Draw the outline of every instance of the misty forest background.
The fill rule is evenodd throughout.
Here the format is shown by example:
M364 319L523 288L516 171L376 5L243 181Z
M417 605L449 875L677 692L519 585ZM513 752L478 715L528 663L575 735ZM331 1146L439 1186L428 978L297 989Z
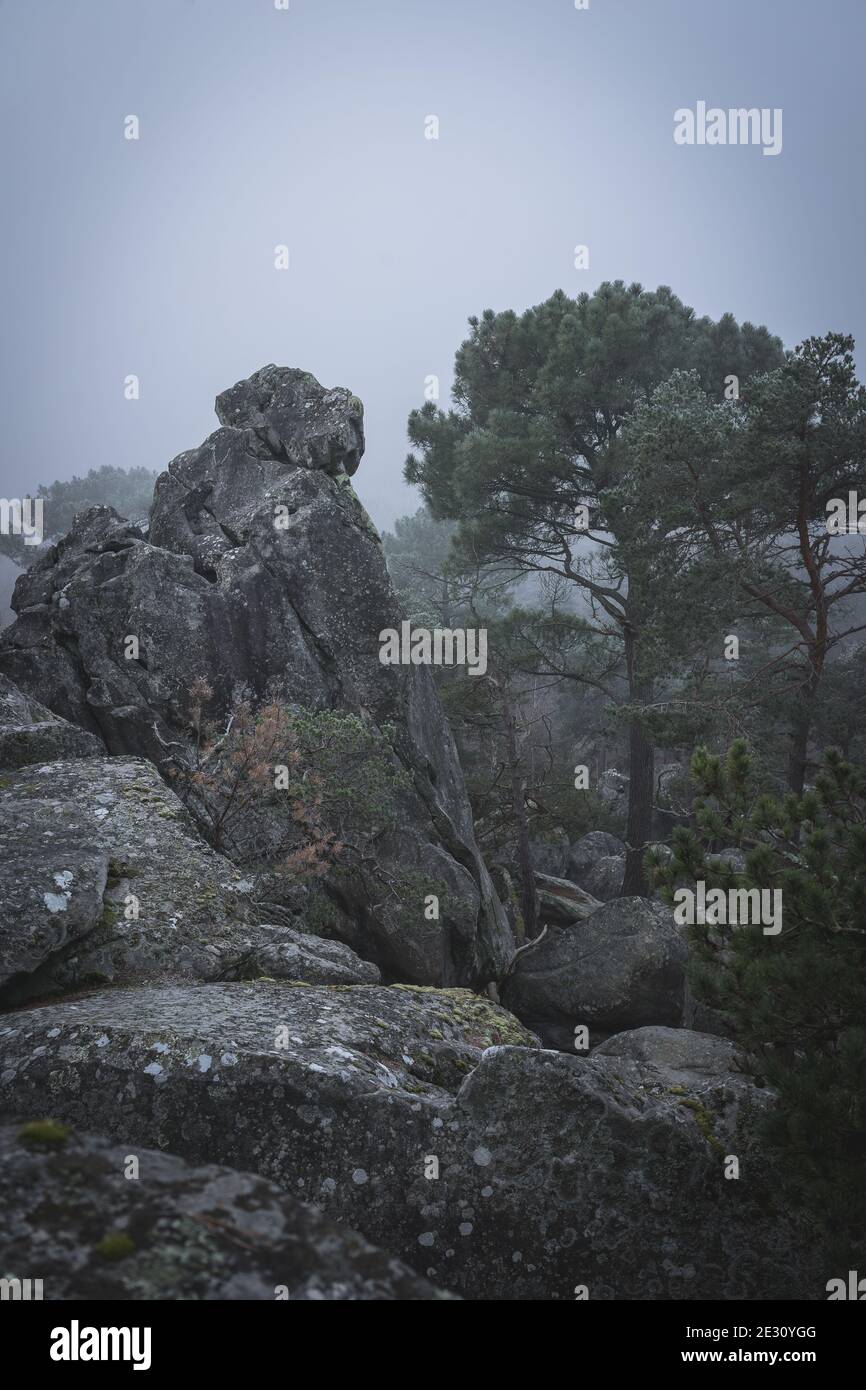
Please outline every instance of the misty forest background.
M627 844L623 895L662 893L703 877L709 885L783 888L784 926L779 938L696 928L692 984L726 1018L753 1068L781 1093L772 1138L786 1148L793 1199L818 1210L831 1235L850 1251L866 1230L861 1174L866 1148L866 970L866 534L829 534L827 505L866 488L866 388L856 379L853 338L829 331L787 350L767 327L699 317L665 287L652 292L616 281L575 299L560 292L525 313L485 311L457 350L450 409L429 400L410 414L405 478L419 489L423 505L381 536L391 575L407 616L415 626L488 629L487 675L433 668L466 776L481 848L490 861L511 862L520 936L536 936L538 913L532 863L539 844L609 830ZM146 528L156 471L108 467L44 486L46 546L66 533L76 512L102 502ZM11 578L45 551L3 535L5 622Z

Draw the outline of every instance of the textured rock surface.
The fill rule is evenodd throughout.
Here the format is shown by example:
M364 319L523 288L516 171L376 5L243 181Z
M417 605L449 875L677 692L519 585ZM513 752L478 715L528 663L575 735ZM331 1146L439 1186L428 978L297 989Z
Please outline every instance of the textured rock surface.
M311 984L377 984L381 974L373 963L362 960L345 943L323 939L283 925L259 925L250 931L249 949L236 960L229 960L220 970L220 977L227 980L242 980L257 976L291 980Z
M22 768L1 780L0 801L0 1000L9 1005L43 993L100 981L128 982L138 979L214 978L260 974L305 979L320 983L377 980L377 968L357 958L349 949L281 926L259 926L250 899L250 883L202 841L183 806L146 760L94 757Z
M615 769L607 769L599 779L597 790L600 797L614 812L625 813L628 798L629 786L629 777Z
M679 816L687 816L693 795L688 767L680 763L670 763L657 768L655 772L655 801L656 809L668 813L668 817L674 824Z
M35 1010L17 1012L0 1019L1 1051L16 1050L24 1037L44 1033L55 1059L95 1063L106 1081L115 1068L130 1078L127 1124L137 1125L131 1089L136 1075L151 1083L145 1093L158 1098L167 1082L188 1080L205 1073L227 1099L235 1079L247 1081L252 1072L235 1072L240 1057L255 1059L255 1071L263 1085L269 1072L288 1097L313 1083L325 1093L347 1087L355 1096L378 1090L434 1095L456 1089L489 1045L508 1042L537 1047L537 1039L505 1010L468 991L406 986L317 986L261 980L251 984L234 983L102 991ZM29 1092L38 1075L25 1066L19 1075ZM256 1145L265 1121L253 1125L246 1139ZM103 1113L97 1095L94 1113L81 1116L84 1124ZM110 1043L111 1036L122 1040L119 1049ZM48 1075L41 1060L36 1070ZM340 1135L330 1136L339 1147ZM143 1108L153 1110L152 1099Z
M702 1076L725 1076L736 1071L734 1044L717 1036L684 1029L648 1026L612 1036L594 1050L593 1055L620 1056L662 1068L669 1074L691 1079Z
M669 910L644 898L630 897L601 906L583 921L567 927L554 927L536 948L520 956L503 989L503 1002L551 1047L573 1049L575 1026L587 1025L593 1042L615 1032L655 1024L679 1026L682 1022L686 947Z
M764 1155L752 1161L747 1133L733 1139L733 1125L768 1098L728 1076L696 1075L688 1086L671 1082L663 1068L618 1056L580 1057L536 1050L508 1014L466 993L363 986L331 989L261 983L109 992L12 1014L0 1022L0 1106L17 1120L47 1113L117 1138L132 1153L139 1144L164 1148L195 1162L224 1162L268 1176L400 1256L433 1282L476 1298L572 1300L576 1285L586 1284L593 1299L822 1298L826 1263L811 1250L811 1236L774 1211L774 1174ZM742 1177L731 1183L722 1176L725 1152L741 1154Z
M531 861L534 869L540 873L560 878L567 878L567 865L569 853L569 844L566 832L562 830L551 835L548 839L530 841ZM511 857L513 862L516 856L516 846L514 846Z
M614 901L621 894L625 873L625 857L621 855L607 855L598 859L583 877L582 886L586 892L602 902Z
M34 763L66 758L74 758L98 755L104 751L101 740L65 720L59 718L37 700L27 696L0 673L0 769L16 768Z
M294 465L323 470L333 476L355 474L364 451L363 406L359 399L343 388L326 390L307 372L268 365L219 395L216 401L216 414L222 426L253 430L268 457L284 457Z
M390 905L360 912L364 952L400 979L462 983L498 976L514 949L512 933L475 844L471 813L456 752L428 667L381 665L378 633L402 621L377 538L348 481L363 451L360 402L344 390L326 391L306 373L268 367L218 398L219 429L200 447L179 455L157 481L148 539L106 507L82 514L69 534L17 582L13 602L18 620L0 636L0 669L27 692L35 692L55 712L103 739L109 752L163 759L160 741L184 737L191 684L200 676L209 679L218 713L241 687L260 698L272 693L300 705L346 709L395 730L396 757L412 777L397 827L376 847L383 867L443 885L440 920L425 923L420 893L415 933L390 918ZM139 638L139 659L125 657L128 635Z
M582 837L570 847L565 874L573 881L582 887L586 887L585 879L601 859L609 857L625 857L625 845L616 837L604 831L592 831Z
M182 1160L150 1149L112 1146L102 1139L36 1121L25 1126L0 1126L0 1271L5 1277L42 1278L45 1300L341 1300L422 1300L447 1298L395 1258L375 1248L355 1232L337 1226L261 1177L214 1166L192 1167ZM125 1177L131 1155L139 1161L138 1179Z
M540 920L544 922L559 923L571 923L584 919L597 910L600 904L598 899L594 898L572 882L536 872L535 878Z

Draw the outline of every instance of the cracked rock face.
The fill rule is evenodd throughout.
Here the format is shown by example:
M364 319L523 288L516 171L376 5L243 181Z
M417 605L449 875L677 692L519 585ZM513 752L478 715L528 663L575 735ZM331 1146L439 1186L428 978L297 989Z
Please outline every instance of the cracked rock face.
M340 943L324 941L289 927L259 924L250 901L250 883L201 839L180 801L146 760L103 756L24 767L1 780L0 808L0 1003L8 1007L35 996L103 981L245 978L262 974L323 983L378 981L379 970Z
M0 1127L0 1264L5 1277L42 1278L44 1300L245 1300L338 1301L426 1300L450 1298L352 1230L338 1226L260 1177L215 1166L192 1167L181 1159L142 1147L134 1151L56 1124L33 1123ZM138 1181L126 1178L131 1156L138 1162Z
M46 1114L116 1138L134 1152L138 1144L169 1150L195 1163L216 1161L259 1173L388 1249L434 1283L474 1298L572 1300L583 1285L592 1299L822 1298L826 1272L812 1235L777 1208L777 1175L751 1143L748 1116L772 1099L730 1071L727 1055L694 1037L673 1059L677 1071L668 1073L664 1048L653 1038L588 1058L542 1050L508 1013L469 993L394 986L309 987L263 982L111 991L7 1015L0 1023L0 1108L18 1121ZM733 1152L740 1157L740 1180L725 1180L724 1159Z
M349 482L363 451L362 407L347 390L325 390L307 373L269 366L217 398L221 426L200 447L179 455L157 481L148 539L109 508L94 508L77 518L72 531L18 581L12 603L18 618L0 637L0 671L59 715L100 739L111 754L164 759L163 741L187 737L190 686L204 676L214 690L217 716L239 690L315 708L343 709L395 730L395 757L411 777L397 828L378 847L382 868L444 885L439 921L426 921L420 893L414 930L387 905L359 909L358 935L351 944L397 979L463 984L500 975L514 947L512 933L475 843L471 814L456 750L427 667L381 665L378 633L403 621L375 533ZM126 659L129 635L138 637L139 656Z

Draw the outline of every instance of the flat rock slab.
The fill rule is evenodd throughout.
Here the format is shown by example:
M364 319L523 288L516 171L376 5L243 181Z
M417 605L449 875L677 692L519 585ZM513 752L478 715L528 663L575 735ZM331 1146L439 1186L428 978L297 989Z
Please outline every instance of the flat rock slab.
M557 922L566 924L583 920L599 908L600 900L592 896L573 882L536 871L534 875L541 919L545 921Z
M193 1167L181 1159L150 1149L112 1146L103 1139L71 1131L56 1123L35 1121L22 1126L0 1126L0 1263L5 1278L41 1278L44 1300L215 1300L368 1301L449 1299L397 1259L377 1249L356 1232L337 1226L261 1177L216 1166ZM129 1178L131 1158L137 1162L137 1177Z
M621 1056L578 1056L540 1050L507 1012L464 991L372 986L324 987L261 983L116 990L7 1015L0 1023L0 1109L21 1120L47 1114L116 1139L134 1153L141 1144L177 1153L194 1163L217 1162L262 1174L388 1249L433 1283L474 1298L572 1300L580 1284L596 1299L824 1298L827 1266L810 1232L776 1209L779 1175L734 1124L767 1095L713 1074L678 1084L661 1069ZM725 1181L724 1156L741 1155L741 1180Z
M93 1063L116 1077L111 1089L120 1108L126 1108L116 1086L118 1072L129 1077L130 1091L150 1098L146 1107L153 1110L153 1098L173 1090L169 1083L217 1086L227 1099L253 1058L258 1075L269 1073L304 1090L314 1076L319 1090L333 1087L359 1094L397 1090L436 1097L455 1091L489 1045L511 1041L537 1047L537 1040L514 1017L487 999L462 989L445 991L411 986L323 986L263 981L250 984L117 989L0 1017L0 1056L32 1039L37 1059L50 1055ZM95 1115L81 1114L85 1124L102 1110L97 1100ZM126 1116L130 1126L135 1124L134 1104ZM29 1067L19 1073L28 1084Z

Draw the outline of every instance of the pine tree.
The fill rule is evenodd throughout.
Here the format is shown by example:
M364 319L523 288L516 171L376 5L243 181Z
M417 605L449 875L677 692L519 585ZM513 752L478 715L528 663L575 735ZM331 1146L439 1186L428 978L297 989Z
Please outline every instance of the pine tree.
M723 758L699 749L692 762L692 775L699 792L695 805L695 829L679 827L672 836L673 859L648 854L649 877L671 903L677 884L703 880L709 888L782 890L782 931L768 936L758 927L694 926L692 984L699 999L729 1016L747 1066L779 1096L765 1123L767 1139L781 1150L792 1205L815 1213L840 1258L861 1259L866 1228L866 1191L862 1182L866 1157L866 761L855 767L831 749L812 788L776 799L757 790L753 758L744 741L736 741ZM745 870L713 857L710 849L723 844L744 852Z
M472 563L504 565L523 575L558 574L590 609L595 627L621 646L628 690L629 803L624 893L644 892L643 848L651 839L655 750L642 714L655 700L657 674L656 629L662 586L656 561L670 580L663 525L654 526L647 545L647 514L629 513L620 494L622 457L614 446L633 408L678 368L692 368L704 389L720 397L731 372L742 382L782 361L782 345L765 330L726 315L716 323L698 317L665 286L654 292L618 281L572 300L561 291L523 314L490 311L469 320L471 333L456 354L452 410L445 413L429 402L409 417L412 448L404 476L419 487L434 516L457 521L456 545ZM669 589L667 607L676 605L677 595ZM650 517L655 515L660 493L657 489Z
M22 568L28 567L43 555L49 542L63 536L71 528L75 515L97 505L111 505L123 517L137 524L146 525L152 501L157 472L141 467L126 469L112 465L105 465L98 469L91 469L84 477L76 475L69 481L56 480L50 485L40 484L33 496L42 499L44 546L26 546L21 536L0 534L0 554L5 554Z

